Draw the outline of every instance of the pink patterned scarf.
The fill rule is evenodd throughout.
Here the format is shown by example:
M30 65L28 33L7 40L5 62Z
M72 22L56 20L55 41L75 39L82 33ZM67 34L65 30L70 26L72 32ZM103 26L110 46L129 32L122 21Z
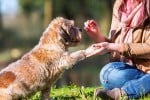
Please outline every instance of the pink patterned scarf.
M120 21L121 25L120 23L120 26L122 29L120 40L120 42L124 42L127 43L125 42L129 43L132 42L132 35L133 29L139 27L143 25L144 21L148 18L149 14L150 0L122 0L121 4L118 10L118 17Z
M119 40L117 40L117 42L122 43L132 43L133 34L133 30L136 28L143 26L144 23L147 18L150 17L150 0L120 0L119 4L121 5L118 8L118 12L115 14L119 15L116 17L119 19L120 23L119 29L121 29L121 34ZM131 65L134 65L131 58L127 58L123 56L120 56L120 61L126 62L127 63Z

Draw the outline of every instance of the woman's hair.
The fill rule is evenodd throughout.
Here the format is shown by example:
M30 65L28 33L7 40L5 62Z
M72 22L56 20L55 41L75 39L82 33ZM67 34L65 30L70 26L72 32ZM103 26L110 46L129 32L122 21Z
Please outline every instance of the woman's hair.
M149 18L150 16L150 0L146 0L146 8Z

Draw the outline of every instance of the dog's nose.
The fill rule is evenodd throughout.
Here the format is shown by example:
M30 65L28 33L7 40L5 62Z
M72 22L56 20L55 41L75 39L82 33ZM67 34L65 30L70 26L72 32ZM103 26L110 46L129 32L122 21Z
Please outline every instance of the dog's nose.
M79 31L82 32L82 29L79 28Z

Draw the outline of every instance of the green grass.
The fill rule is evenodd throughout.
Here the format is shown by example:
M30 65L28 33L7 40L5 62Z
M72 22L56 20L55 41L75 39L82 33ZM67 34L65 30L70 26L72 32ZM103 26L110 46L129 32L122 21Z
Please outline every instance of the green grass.
M95 88L93 87L88 87L84 88L86 87L72 86L65 86L61 88L56 88L54 86L51 90L51 95L50 93L52 100L94 100L94 96L93 96ZM40 97L40 92L37 92L35 95L30 98L22 99L25 100L41 100ZM138 100L150 100L150 95L145 97L144 97ZM97 98L97 100L102 100L99 98ZM132 100L134 100L133 98Z
M52 99L53 100L93 100L93 93L95 89L94 87L88 87L84 88L86 87L71 86L65 86L61 88L57 88L53 87L51 90L51 92L50 96ZM37 92L35 95L30 98L23 99L26 100L41 100L40 97L40 92Z

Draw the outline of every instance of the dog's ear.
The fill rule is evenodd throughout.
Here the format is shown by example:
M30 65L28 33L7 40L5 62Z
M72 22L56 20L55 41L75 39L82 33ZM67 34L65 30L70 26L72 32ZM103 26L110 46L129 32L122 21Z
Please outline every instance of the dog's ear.
M59 29L60 31L60 33L59 33L62 39L61 39L65 45L69 45L71 42L71 38L69 33L71 32L69 32L71 27L74 26L74 20L63 19L63 22Z
M69 45L71 41L71 39L69 35L65 29L61 26L60 27L61 33L60 31L61 40L65 43L63 44Z

